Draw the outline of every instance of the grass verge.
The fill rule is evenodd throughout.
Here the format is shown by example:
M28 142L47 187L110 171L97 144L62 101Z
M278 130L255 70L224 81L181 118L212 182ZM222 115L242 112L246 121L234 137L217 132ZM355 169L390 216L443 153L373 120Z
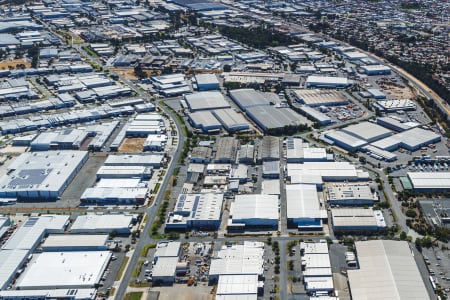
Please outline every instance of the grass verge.
M146 245L142 248L140 255L142 257L146 257L149 250L149 249L156 248L157 244L155 243L151 243Z
M140 300L142 298L143 292L133 292L125 294L124 300Z
M116 276L115 281L119 281L121 279L126 267L129 260L129 257L125 256L125 257L122 263Z

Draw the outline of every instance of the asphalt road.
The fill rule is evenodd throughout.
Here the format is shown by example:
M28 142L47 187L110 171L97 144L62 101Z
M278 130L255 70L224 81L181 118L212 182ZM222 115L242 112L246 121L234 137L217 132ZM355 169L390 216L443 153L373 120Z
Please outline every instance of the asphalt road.
M280 257L280 299L287 299L287 269L286 249L287 241L283 239L279 241Z
M140 238L136 245L134 253L130 260L129 265L125 273L122 281L115 295L115 299L123 299L135 266L140 256L140 253L143 247L147 244L153 242L149 235L149 230L156 216L157 211L162 201L164 193L168 185L168 181L178 162L178 160L185 138L182 133L182 126L172 111L168 110L163 106L159 105L162 110L170 116L177 126L178 142L176 151L171 155L171 160L166 172L166 174L158 192L154 205L146 209L148 216L148 221L145 226Z

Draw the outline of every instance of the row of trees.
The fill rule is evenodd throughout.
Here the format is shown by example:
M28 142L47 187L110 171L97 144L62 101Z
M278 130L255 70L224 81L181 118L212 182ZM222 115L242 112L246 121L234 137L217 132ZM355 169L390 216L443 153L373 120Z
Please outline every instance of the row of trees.
M288 45L298 42L295 38L279 33L267 28L261 26L254 28L230 27L224 26L219 27L219 32L223 35L229 38L240 42L255 48L262 49L269 47Z

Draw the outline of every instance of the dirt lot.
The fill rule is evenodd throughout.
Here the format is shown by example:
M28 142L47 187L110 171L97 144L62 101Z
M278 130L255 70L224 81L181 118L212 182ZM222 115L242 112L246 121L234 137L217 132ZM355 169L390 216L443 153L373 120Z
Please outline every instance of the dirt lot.
M122 144L119 149L119 152L125 153L129 153L142 152L143 150L143 146L146 139L147 138L125 138L123 143Z
M406 87L405 88L395 87L386 87L388 88L384 89L385 93L391 96L392 99L411 99L415 98L414 95L410 89Z
M160 291L160 295L159 299L162 300L182 299L185 300L209 300L213 298L211 293L212 287L210 286L201 285L189 287L185 285L177 284L172 287L153 287L152 290L156 291Z
M114 71L119 75L129 80L135 80L139 79L135 76L134 72L134 68L113 68Z
M31 66L31 62L30 62L25 59L17 59L9 60L10 59L6 60L0 61L0 69L5 70L3 69L8 69L8 67L11 67L16 68L16 65L19 64L24 64L26 68L30 68Z

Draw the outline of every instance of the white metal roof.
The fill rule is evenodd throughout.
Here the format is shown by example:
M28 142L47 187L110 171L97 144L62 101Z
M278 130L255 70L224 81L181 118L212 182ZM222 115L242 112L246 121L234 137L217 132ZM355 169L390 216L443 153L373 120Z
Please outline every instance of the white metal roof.
M112 254L108 251L76 251L72 252L46 252L36 255L29 264L24 273L19 279L16 287L21 289L58 288L56 287L69 288L83 288L93 287L99 282L103 272L106 268Z
M332 219L333 225L338 227L342 226L346 227L349 226L362 227L369 226L374 227L378 225L377 221L375 217L374 212L371 207L367 209L361 208L342 208L338 209L332 209Z
M158 243L154 257L159 259L161 257L178 257L180 253L181 242L172 241L170 242L162 242Z
M303 144L303 140L298 138L291 138L291 137L287 139L286 144L286 156L288 160L291 159L295 159L302 158L303 156L303 149L304 145Z
M412 184L415 189L450 189L450 172L408 172L407 174Z
M28 299L63 299L69 297L73 300L79 300L94 299L97 293L96 289L55 289L33 290L10 290L0 291L0 298L10 299L9 296L15 299L19 299L19 297L25 297Z
M220 127L221 123L219 122L211 111L197 111L189 114L189 118L197 125L199 125L205 128L210 127Z
M272 195L280 195L280 180L278 179L264 179L262 182L261 194Z
M119 187L124 188L122 187L131 188L136 188L140 186L141 179L139 178L118 178L120 179L114 178L103 178L98 181L98 182L96 186L98 188L110 188Z
M325 242L301 242L300 245L300 247L305 255L308 254L327 254L329 253L328 244Z
M316 175L321 176L323 180L327 180L331 179L338 180L351 179L358 178L358 173L354 165L347 162L306 162L302 164L294 164L288 163L287 166L289 176L298 175Z
M157 280L157 277L168 277L175 276L176 267L178 263L179 258L177 257L159 257L157 261L153 268L152 273L154 280Z
M102 215L90 214L78 216L74 222L71 227L71 231L75 232L92 231L99 231L119 229L128 228L134 217L133 215L115 214Z
M7 242L3 245L2 249L7 249L11 250L18 249L29 250L33 249L44 235L50 231L54 233L58 232L62 233L70 217L66 215L43 215L37 217L33 216L28 218L22 225L19 229L17 229Z
M12 277L19 268L20 266L26 259L29 254L29 250L19 250L0 250L0 289L6 288L8 284Z
M64 248L89 246L90 247L96 247L104 246L108 238L108 235L89 235L67 234L53 234L48 236L42 245L43 248L51 248L60 247Z
M353 148L356 148L361 147L367 144L367 142L359 138L342 131L334 130L332 130L325 133L325 137L326 137L334 141L338 141L343 144L347 145Z
M104 164L108 166L133 165L151 166L155 165L159 165L163 159L163 155L155 154L149 155L109 155Z
M328 253L324 254L320 253L316 253L312 254L305 254L302 258L302 264L305 265L306 270L307 269L312 268L331 268L331 264L330 260L329 255Z
M415 300L413 299L421 300L430 299L420 273L407 242L403 241L373 240L374 241L355 242L356 249L360 270L348 270L348 275L351 292L353 299L358 299L373 300L377 299L395 300L400 299Z
M307 105L313 106L328 105L332 105L336 103L343 102L348 102L348 98L340 91L327 90L311 89L295 89L293 91L297 97L303 101Z
M211 260L209 275L222 275L227 274L231 275L236 274L253 274L262 275L264 271L263 267L264 263L264 243L260 242L247 242L247 241L242 244L236 244L229 247L225 246L218 252L217 257Z
M287 215L288 219L307 218L321 218L322 215L320 207L320 204L317 192L316 185L310 184L291 184L286 186Z
M250 195L236 195L234 201L231 205L230 213L233 217L233 219L278 219L278 197L275 195L270 195L252 194Z
M193 111L212 109L229 108L230 104L228 103L220 92L216 91L207 91L191 94L185 95L185 99L192 112Z
M257 295L249 294L245 294L243 295L216 295L215 299L218 300L257 300Z
M120 177L121 175L129 177L137 176L141 176L148 171L149 171L147 167L143 166L128 166L124 165L126 166L102 166L97 172L97 176L117 175L117 177Z
M361 122L344 128L341 130L360 139L368 142L382 138L384 138L392 134L391 131L375 123L367 122Z
M88 151L72 151L67 150L63 151L26 152L22 154L18 157L8 166L8 170L14 170L4 175L0 179L0 194L5 194L2 196L7 196L13 193L29 192L28 197L38 197L38 192L43 191L43 192L60 194L63 188L82 163L88 156Z
M327 186L325 190L328 201L345 200L360 200L358 199L366 200L370 200L375 201L376 199L375 194L371 190L369 183L332 183Z
M308 84L326 84L335 85L333 84L340 85L347 85L348 83L348 79L343 77L332 77L320 76L310 75L312 76L308 76L307 81Z
M232 130L241 129L250 129L250 125L243 115L243 114L239 113L232 109L217 109L219 110L214 110L213 113L225 128Z
M115 202L113 201L137 200L141 201L145 200L148 191L148 187L125 187L118 186L114 187L97 187L87 188L83 193L79 199L90 201L108 201Z
M216 84L219 85L219 82L215 74L196 74L195 77L198 85Z
M218 282L216 295L235 295L252 294L257 295L258 285L258 274L253 274L251 275L221 275Z

